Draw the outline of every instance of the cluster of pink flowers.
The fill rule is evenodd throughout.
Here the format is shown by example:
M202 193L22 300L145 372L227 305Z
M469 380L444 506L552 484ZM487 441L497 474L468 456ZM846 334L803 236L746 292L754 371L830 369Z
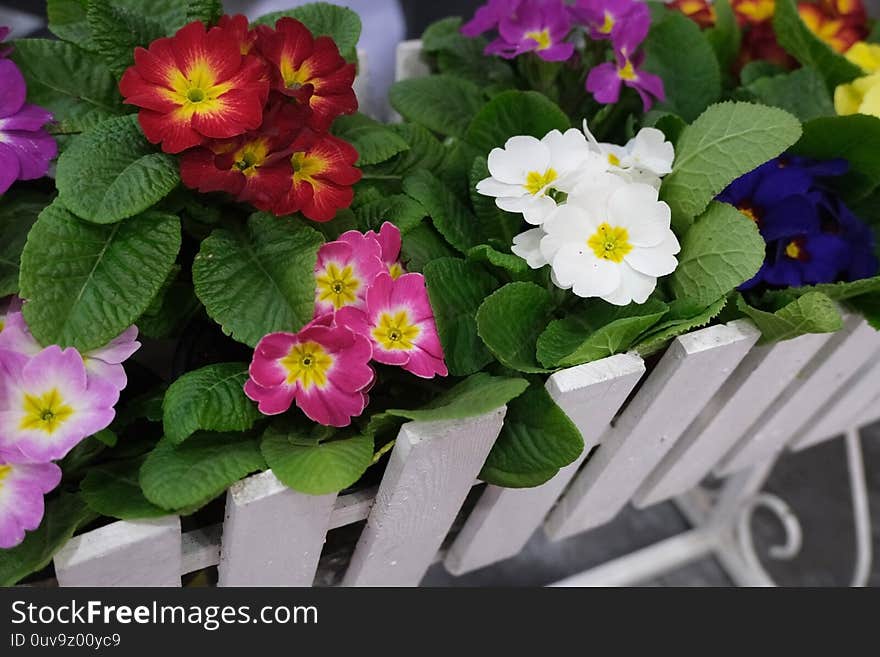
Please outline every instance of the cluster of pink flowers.
M423 275L416 273L406 273L399 261L401 234L395 225L385 222L378 233L350 231L320 248L315 270L316 294L314 319L297 333L280 332L266 335L256 347L245 392L266 416L287 412L293 402L312 420L326 426L347 427L353 418L360 415L369 403L368 393L377 377L370 361L397 366L424 379L448 374Z
M585 86L601 104L617 103L623 84L639 92L646 112L652 106L654 99L663 100L665 96L662 79L641 69L645 54L637 50L647 35L650 25L650 13L646 4L638 0L577 0L573 5L561 0L488 0L460 30L467 36L474 37L494 29L498 36L487 45L486 53L511 58L531 51L546 61L568 61L575 54L575 28L581 28L592 41L609 41L613 51L613 60L599 64L590 71Z
M115 415L114 407L127 383L123 362L139 348L136 327L132 327L106 346L83 354L74 349L52 345L44 348L32 335L21 312L21 301L14 297L0 306L0 548L9 548L21 543L26 532L38 528L44 513L44 496L61 482L61 469L53 462L64 457L85 438L109 426Z

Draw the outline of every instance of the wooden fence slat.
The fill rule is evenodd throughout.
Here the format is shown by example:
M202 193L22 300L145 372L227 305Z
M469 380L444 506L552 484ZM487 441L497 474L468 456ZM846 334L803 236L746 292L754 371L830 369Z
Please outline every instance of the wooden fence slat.
M407 40L398 44L396 54L395 81L397 81L426 76L430 74L430 69L427 63L421 57L422 44L421 40Z
M650 475L634 497L636 507L645 507L683 493L695 487L742 437L752 424L776 399L829 338L831 334L809 334L787 341L753 348L719 390L703 411Z
M861 366L875 332L859 315L851 314L846 317L843 328L833 335L766 412L762 414L715 470L716 474L724 476L772 457L783 449L790 440L805 424L819 406L836 393L851 374Z
M867 406L872 403L880 390L880 354L876 354L845 383L843 392L839 397L831 399L815 413L801 435L796 435L790 446L793 451L798 451L812 446L841 434L851 426L858 426L858 420Z
M312 586L337 494L313 496L291 490L282 484L270 470L236 483L228 490L219 569L219 586Z
M54 557L57 581L61 587L121 587L125 586L148 587L179 587L181 583L182 542L179 516L169 516L163 518L133 521L118 521L71 539Z
M506 408L502 407L484 415L462 421L409 422L401 428L364 531L359 540L343 582L344 586L417 586L434 559L501 429Z
M602 439L599 448L586 464L548 518L546 530L550 538L559 539L598 526L612 519L626 504L644 480L736 367L757 339L756 331L750 323L741 320L725 325L713 326L676 338L636 395L613 426Z
M446 555L445 566L451 573L459 575L518 554L542 522L547 513L579 468L645 371L644 361L635 354L620 354L558 372L549 377L545 388L578 427L586 444L583 453L575 462L561 469L557 475L541 486L528 489L508 489L488 485Z

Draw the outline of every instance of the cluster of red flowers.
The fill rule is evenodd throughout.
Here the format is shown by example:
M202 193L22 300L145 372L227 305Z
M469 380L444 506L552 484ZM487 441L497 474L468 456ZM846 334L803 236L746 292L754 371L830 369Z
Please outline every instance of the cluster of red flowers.
M263 25L250 26L245 16L223 16L217 25L208 29L199 21L183 26L173 37L163 38L135 51L135 64L126 71L119 84L126 103L140 107L139 122L147 139L169 153L181 153L181 176L185 185L203 192L224 191L260 209L280 216L298 212L315 221L327 221L353 201L352 185L360 180L361 172L354 166L359 154L350 144L327 133L335 117L357 111L357 100L352 88L356 65L347 63L330 37L315 37L299 20L280 18L274 28Z
M797 62L778 44L772 23L775 7L775 0L731 0L731 4L743 34L739 58L734 65L737 72L748 62L758 60L770 61L788 69L796 68ZM866 14L861 0L820 0L816 2L798 2L798 12L809 29L836 51L845 52L857 41L864 39L867 33ZM716 20L715 9L708 0L676 0L670 5L688 16L703 28L714 26Z

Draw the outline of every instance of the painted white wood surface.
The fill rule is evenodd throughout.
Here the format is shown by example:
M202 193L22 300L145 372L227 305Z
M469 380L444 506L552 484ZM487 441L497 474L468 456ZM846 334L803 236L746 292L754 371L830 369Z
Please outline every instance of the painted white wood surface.
M337 494L311 496L291 490L279 481L270 470L234 484L227 493L226 510L222 540L218 582L220 586L312 586Z
M548 518L546 530L550 538L559 539L598 526L612 519L628 502L641 484L740 362L757 339L757 334L750 322L739 320L726 325L713 326L676 338L636 395L609 431L601 440L601 445L584 467Z
M578 427L586 446L580 457L543 485L525 489L509 489L488 485L449 550L444 565L452 574L462 574L518 554L535 531L540 527L545 516L577 471L645 371L644 361L636 354L620 354L558 372L549 377L546 386L548 392Z
M860 368L844 385L839 397L831 399L817 411L801 434L795 436L790 446L792 450L799 451L842 434L850 427L855 426L866 407L874 401L880 391L880 353L875 353L873 357Z
M756 420L776 399L831 336L827 334L811 334L775 344L754 347L744 359L640 488L634 498L635 505L642 508L683 493L695 487L743 436Z
M180 587L181 559L182 552L180 518L175 515L156 519L132 521L119 521L73 538L55 555L54 562L59 586L66 587L100 586L109 587L135 586L142 587Z
M182 575L220 564L220 547L223 525L219 523L184 533L182 537L182 552L181 571Z
M876 332L859 315L848 315L845 319L843 328L832 336L786 389L749 429L743 438L722 461L716 469L716 474L723 476L774 457L806 423L820 405L836 394L849 377L862 365L867 354L872 353Z
M428 65L421 57L421 40L406 40L397 45L396 57L395 80L399 81L402 80L426 76L430 74L430 69Z
M502 407L491 412L465 421L409 422L401 428L374 504L343 581L344 586L417 586L434 559L501 429L506 408Z

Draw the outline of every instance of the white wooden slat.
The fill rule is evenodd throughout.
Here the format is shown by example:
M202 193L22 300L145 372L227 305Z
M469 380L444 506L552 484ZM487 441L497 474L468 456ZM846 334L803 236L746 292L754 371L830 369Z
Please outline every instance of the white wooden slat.
M620 354L558 372L549 377L546 387L551 396L577 425L584 439L585 447L581 456L573 463L561 469L557 475L541 486L528 489L507 489L491 485L487 487L450 548L444 565L452 574L463 574L517 554L541 524L545 516L579 468L645 371L644 361L636 354Z
M182 555L180 518L176 515L157 519L115 522L71 539L54 557L57 581L61 587L114 587L129 586L152 587L180 587L181 555Z
M421 51L422 45L421 40L407 40L398 44L396 52L396 56L395 81L427 76L431 73L428 64L421 58Z
M181 574L186 574L217 565L220 560L220 547L223 524L219 523L202 528L185 532L182 537L182 551Z
M874 356L847 381L840 396L832 399L816 412L800 435L796 435L789 447L794 451L799 451L841 434L851 427L856 426L863 411L876 397L880 389L880 355L876 351Z
M501 429L506 408L502 407L484 415L463 421L411 422L403 425L399 433L366 526L359 540L343 582L344 586L417 586L434 559Z
M689 427L641 487L634 498L634 505L644 507L686 492L696 486L742 437L754 422L775 400L830 337L830 334L809 334L787 341L753 348L723 385L695 421Z
M636 395L601 441L599 448L586 464L548 518L545 529L551 538L558 539L598 526L612 519L628 502L641 484L740 362L758 337L751 323L740 320L726 325L713 326L676 338Z
M736 445L715 470L716 474L724 476L772 457L783 449L790 440L805 424L819 406L836 393L852 373L861 366L867 353L873 352L872 342L874 330L859 316L852 314L845 318L844 327L833 335L801 371L796 378L746 433L741 442Z
M368 54L366 50L357 48L358 66L357 74L353 82L352 87L358 100L359 111L371 117L375 117L375 108L371 106L371 95L369 92L371 79L369 67Z
M880 421L880 393L863 409L853 426L861 427L869 425L874 423Z
M219 568L219 586L312 586L337 494L313 496L291 490L279 481L270 470L234 484L228 491Z

